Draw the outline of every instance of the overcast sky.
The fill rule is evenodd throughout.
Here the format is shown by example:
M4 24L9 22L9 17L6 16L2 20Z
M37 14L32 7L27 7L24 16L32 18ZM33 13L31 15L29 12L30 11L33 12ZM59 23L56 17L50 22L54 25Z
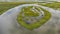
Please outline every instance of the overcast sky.
M0 0L1 1L60 1L60 0Z

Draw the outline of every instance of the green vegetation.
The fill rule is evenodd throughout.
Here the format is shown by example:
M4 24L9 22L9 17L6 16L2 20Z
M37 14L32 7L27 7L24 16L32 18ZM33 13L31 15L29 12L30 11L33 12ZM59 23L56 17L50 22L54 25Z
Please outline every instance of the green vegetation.
M34 3L38 4L49 7L55 9L59 9L60 11L60 2L55 2L51 3L41 2L0 2L0 16L2 14L9 9L10 9L19 5L26 4L30 4ZM46 3L47 4L42 4L42 3ZM51 2L52 2L52 1L51 0Z
M57 10L57 9L60 10L60 2L55 2L51 3L41 4L41 5L49 7Z
M0 15L9 9L14 7L20 4L10 3L0 3Z
M9 9L10 9L19 5L25 4L29 3L28 4L36 3L34 2L0 2L0 16L2 14Z
M23 16L22 18L22 13L21 11L17 17L17 20L20 25L30 30L32 30L39 27L44 24L44 23L50 19L51 15L49 12L44 9L40 8L44 13L44 15L41 19L34 23L30 24L27 24L22 20ZM29 11L29 10L28 9L28 11Z
M35 10L34 12L32 11L33 6L25 7L23 9L21 9L23 13L24 12L24 14L25 16L30 16L31 17L32 16L33 17L39 16L39 13L36 12ZM34 13L35 12L35 13Z

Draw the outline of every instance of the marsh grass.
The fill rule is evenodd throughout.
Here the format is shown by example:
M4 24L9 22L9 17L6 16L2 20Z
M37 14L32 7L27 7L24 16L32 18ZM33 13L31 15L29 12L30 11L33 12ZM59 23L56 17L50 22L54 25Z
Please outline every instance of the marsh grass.
M7 10L17 6L20 5L24 4L28 4L37 3L35 2L0 2L0 15L7 11Z
M28 30L32 30L37 28L44 24L45 23L49 20L51 16L50 12L49 12L46 10L42 8L40 8L44 13L44 15L41 19L34 23L30 24L26 24L22 19L21 13L18 15L17 20L20 25L28 29ZM19 18L20 18L20 19L19 20Z
M54 2L52 3L48 3L42 4L40 5L44 6L55 9L56 10L60 10L60 2Z

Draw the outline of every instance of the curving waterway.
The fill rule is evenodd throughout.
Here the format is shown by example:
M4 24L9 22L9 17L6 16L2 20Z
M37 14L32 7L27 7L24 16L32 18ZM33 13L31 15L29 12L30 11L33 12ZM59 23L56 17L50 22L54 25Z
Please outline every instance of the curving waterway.
M4 34L49 34L50 33L53 32L53 34L58 34L60 30L60 26L59 28L60 24L60 11L58 10L54 10L54 9L43 6L40 6L36 4L22 4L24 5L20 5L14 8L8 10L4 13L1 15L0 16L0 28L3 33ZM25 6L38 6L50 12L52 16L51 16L50 20L48 20L45 24L38 28L31 31L26 29L18 24L16 20L16 17L20 11L21 8ZM48 33L48 32L49 32L49 33Z

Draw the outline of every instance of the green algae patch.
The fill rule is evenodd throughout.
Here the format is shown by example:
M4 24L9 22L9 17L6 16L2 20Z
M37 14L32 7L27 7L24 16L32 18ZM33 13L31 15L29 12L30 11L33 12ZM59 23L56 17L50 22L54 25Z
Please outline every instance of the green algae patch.
M21 9L21 12L18 14L17 19L18 23L25 28L29 30L32 30L37 28L44 24L44 23L46 23L50 18L51 16L50 12L48 12L47 10L44 9L39 7L39 9L38 8L34 8L37 9L39 11L39 9L42 10L44 12L44 16L42 18L33 23L33 22L27 23L26 21L24 21L24 19L28 21L29 19L31 19L31 17L34 17L34 18L40 15L38 12L35 11L36 13L35 13L31 11L32 6L25 7ZM26 14L25 12L27 12ZM29 18L27 18L28 16ZM23 15L23 14L25 14ZM33 10L34 10L34 9ZM32 13L33 13L33 14ZM32 14L32 15L31 15ZM32 20L33 21L33 20Z

